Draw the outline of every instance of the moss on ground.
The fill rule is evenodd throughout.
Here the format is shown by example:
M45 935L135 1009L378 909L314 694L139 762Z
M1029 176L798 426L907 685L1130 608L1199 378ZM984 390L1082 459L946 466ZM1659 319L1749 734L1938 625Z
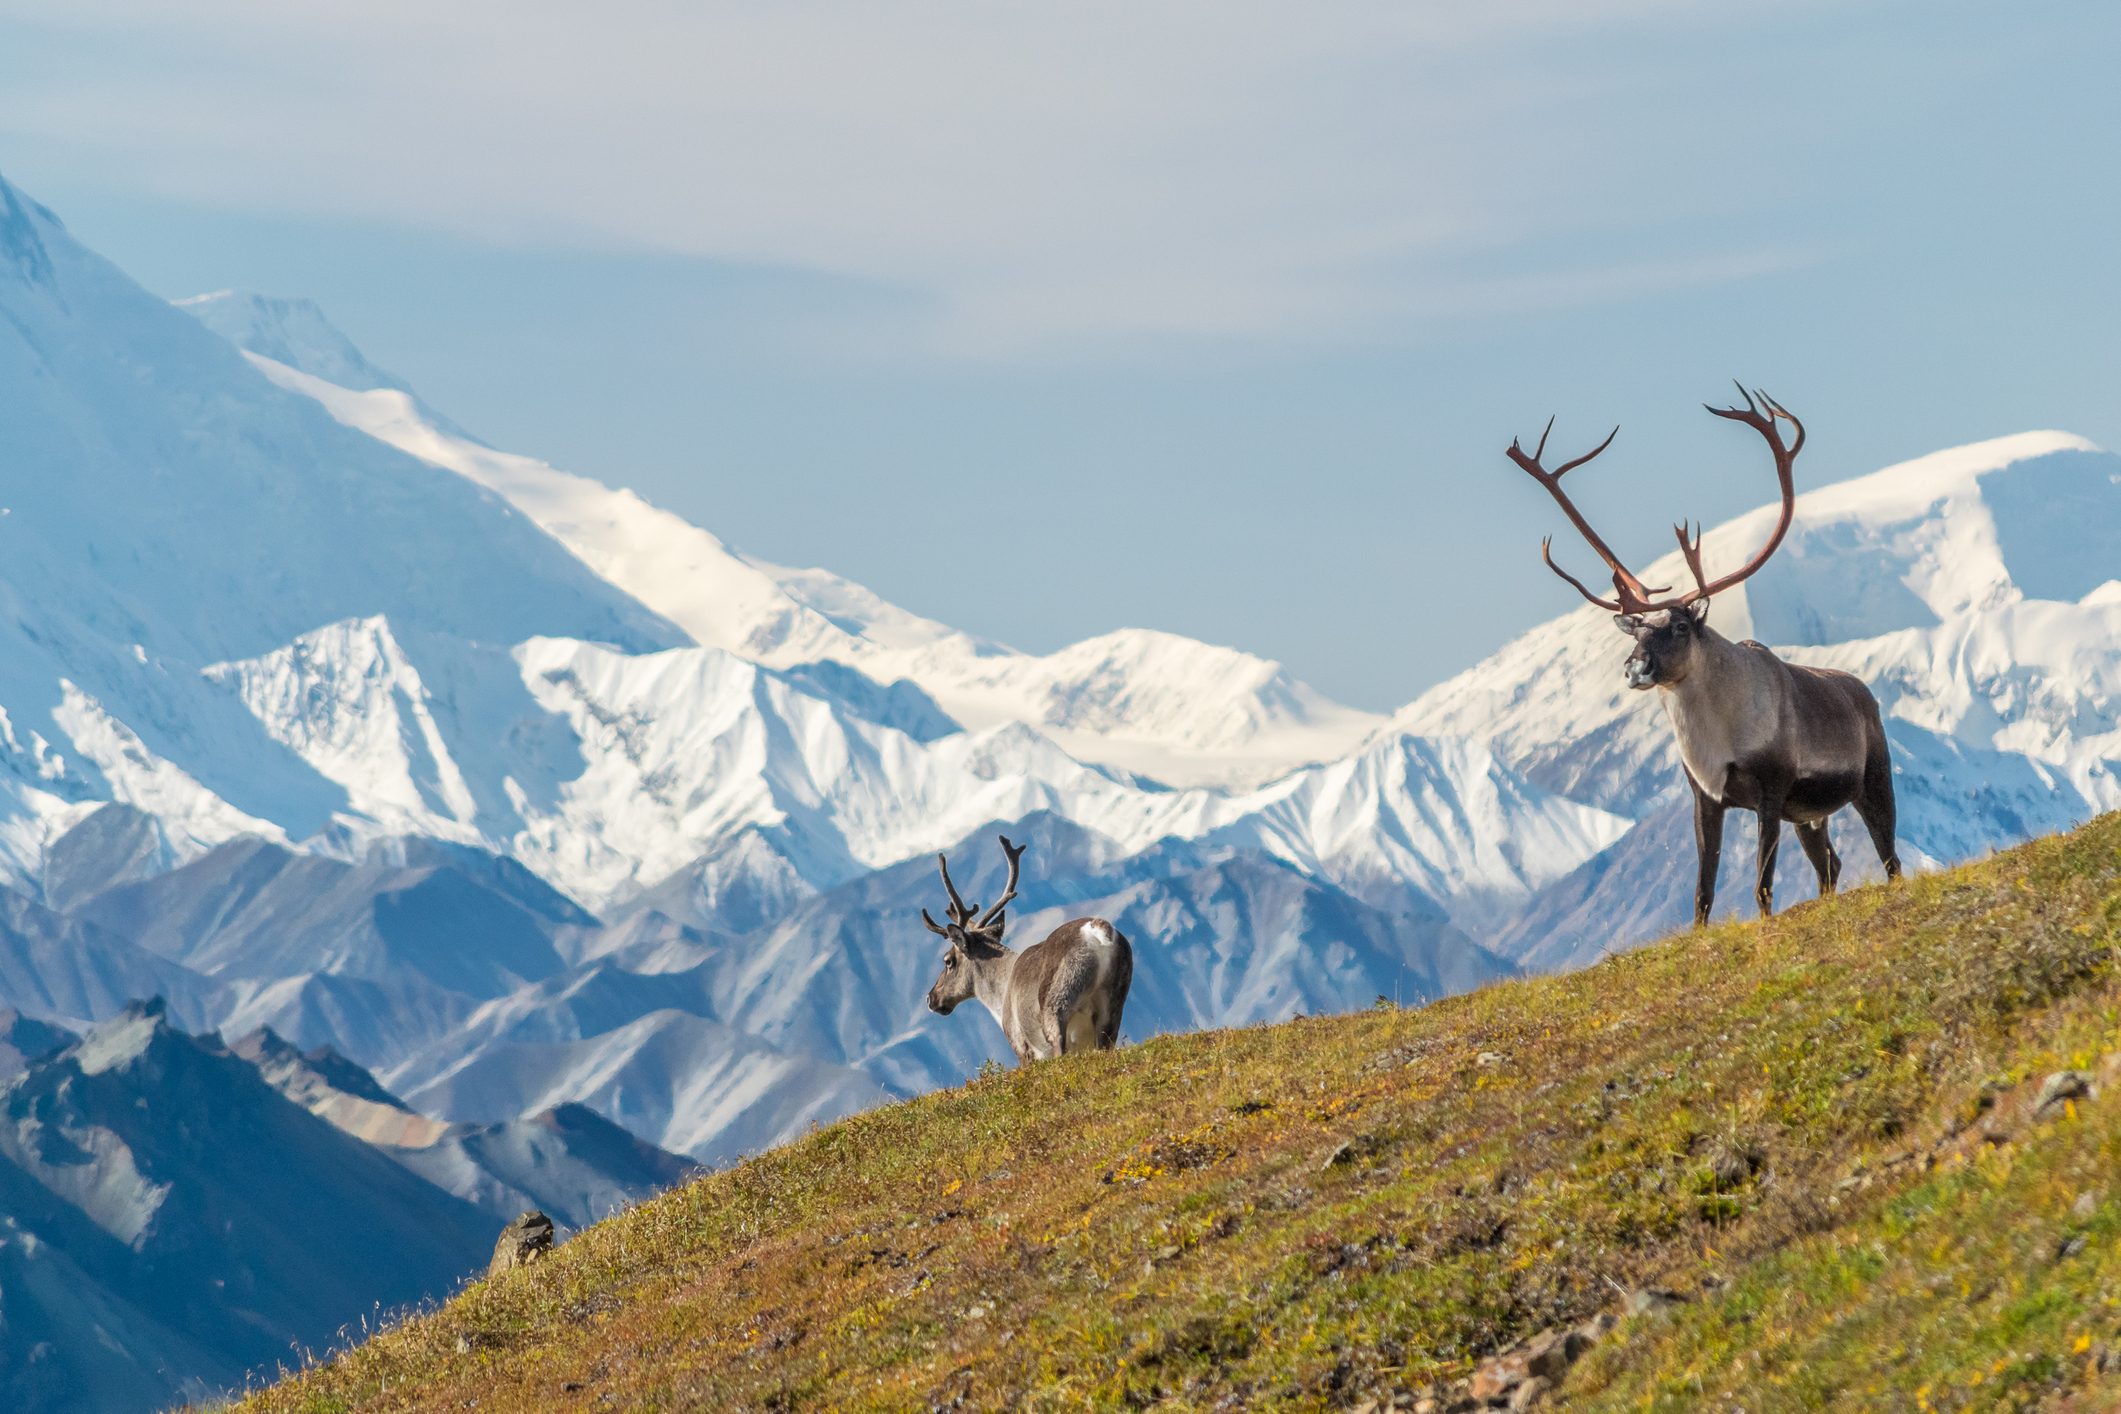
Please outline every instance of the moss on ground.
M1694 1298L1667 1314L1628 1320L1571 1372L1561 1391L1571 1408L2116 1408L2120 1391L2121 1281L2121 1089L2029 1116L2030 1090L2055 1069L2121 1067L2121 815L1982 863L1671 939L1568 976L1511 983L1429 1006L1178 1037L1015 1071L850 1119L597 1225L541 1263L487 1282L241 1404L255 1411L643 1409L1340 1408L1448 1391L1510 1341L1614 1308L1621 1292L1661 1284Z

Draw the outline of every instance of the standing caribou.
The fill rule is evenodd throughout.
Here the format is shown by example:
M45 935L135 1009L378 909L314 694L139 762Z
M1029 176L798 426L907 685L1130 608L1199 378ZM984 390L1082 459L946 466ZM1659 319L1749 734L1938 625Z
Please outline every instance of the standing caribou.
M1545 564L1592 603L1617 613L1617 624L1637 645L1624 666L1630 689L1658 689L1673 727L1692 794L1699 861L1694 925L1705 925L1713 904L1725 810L1733 807L1755 811L1761 824L1755 896L1763 916L1772 913L1773 878L1782 821L1791 821L1826 897L1835 891L1842 864L1829 839L1828 818L1844 805L1855 805L1890 880L1902 873L1895 845L1896 806L1888 747L1877 702L1861 681L1845 672L1787 664L1757 641L1730 642L1705 623L1710 598L1755 574L1776 551L1790 527L1794 510L1793 465L1806 437L1801 421L1762 391L1751 395L1740 385L1745 407L1705 408L1716 416L1744 423L1766 439L1775 463L1781 495L1779 518L1764 547L1738 569L1711 582L1701 566L1699 527L1673 526L1695 588L1672 598L1654 599L1670 587L1649 588L1614 555L1561 488L1561 477L1607 450L1619 428L1594 449L1548 472L1541 463L1552 419L1530 455L1513 438L1507 456L1545 488L1610 571L1617 598L1603 599L1553 562L1550 537L1541 543ZM1788 421L1795 437L1785 446L1776 420Z
M937 858L947 896L948 925L938 924L924 908L920 914L927 927L950 943L939 975L927 994L928 1007L946 1016L960 1003L975 996L992 1013L1021 1062L1056 1057L1073 1051L1115 1048L1132 972L1131 944L1109 922L1098 918L1079 919L1062 925L1041 942L1019 953L1003 945L1007 906L1015 897L1022 854L1028 849L999 837L1008 865L1008 879L999 901L984 910L966 905L952 882L945 854Z

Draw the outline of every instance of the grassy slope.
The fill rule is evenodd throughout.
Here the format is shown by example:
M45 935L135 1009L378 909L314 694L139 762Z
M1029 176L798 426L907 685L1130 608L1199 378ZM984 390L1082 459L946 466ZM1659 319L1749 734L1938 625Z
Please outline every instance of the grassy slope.
M1480 1356L1523 1335L1613 1307L1618 1291L1657 1282L1698 1296L1672 1315L1631 1320L1572 1372L1562 1391L1574 1407L1988 1407L2017 1400L2095 1409L2121 1405L2121 1377L2096 1373L2121 1324L2121 1096L2094 1099L2003 1144L1944 1142L1993 1090L2121 1054L2121 815L1971 867L1677 938L1566 977L1514 983L1428 1007L1179 1037L1014 1072L855 1118L599 1225L538 1266L473 1286L452 1303L253 1399L255 1410L644 1408L1177 1407L1341 1406L1463 1379Z

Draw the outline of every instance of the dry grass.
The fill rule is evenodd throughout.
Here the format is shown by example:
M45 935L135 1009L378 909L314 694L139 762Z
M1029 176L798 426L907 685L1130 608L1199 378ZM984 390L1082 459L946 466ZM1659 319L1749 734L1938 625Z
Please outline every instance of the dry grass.
M2003 1399L2111 1408L2121 1394L2096 1365L2121 1323L2121 1103L2096 1099L2005 1144L1936 1145L1992 1091L2121 1052L2121 817L2112 817L1969 868L1679 937L1567 977L1510 984L1432 1006L1181 1037L1012 1072L849 1120L595 1227L540 1264L489 1282L239 1406L260 1411L642 1409L1330 1408L1445 1389L1510 1340L1614 1306L1617 1292L1654 1282L1701 1296L1671 1316L1631 1321L1572 1374L1563 1393L1585 1407L1988 1407Z

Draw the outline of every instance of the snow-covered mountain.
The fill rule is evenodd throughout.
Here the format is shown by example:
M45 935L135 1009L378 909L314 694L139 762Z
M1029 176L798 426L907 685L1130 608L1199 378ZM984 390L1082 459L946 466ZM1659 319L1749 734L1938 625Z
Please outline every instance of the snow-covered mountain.
M686 642L683 632L600 578L497 495L339 424L308 399L273 386L226 342L77 244L51 214L0 181L0 570L0 873L33 872L47 843L96 802L119 798L142 806L180 851L239 832L305 839L330 826L344 793L272 741L253 714L202 669L267 653L323 625L378 614L403 630L504 645L556 633L643 650Z
M502 494L610 581L688 632L695 641L775 668L828 661L850 665L879 682L916 681L956 720L975 730L1013 721L1038 728L1075 756L1180 784L1258 783L1292 766L1339 756L1382 723L1376 716L1335 704L1270 661L1170 634L1124 629L1042 656L1019 653L899 609L858 585L818 569L789 569L740 553L711 534L637 496L480 443L425 408L407 389L372 366L308 304L224 293L182 303L240 346L273 382L313 398L341 422Z

